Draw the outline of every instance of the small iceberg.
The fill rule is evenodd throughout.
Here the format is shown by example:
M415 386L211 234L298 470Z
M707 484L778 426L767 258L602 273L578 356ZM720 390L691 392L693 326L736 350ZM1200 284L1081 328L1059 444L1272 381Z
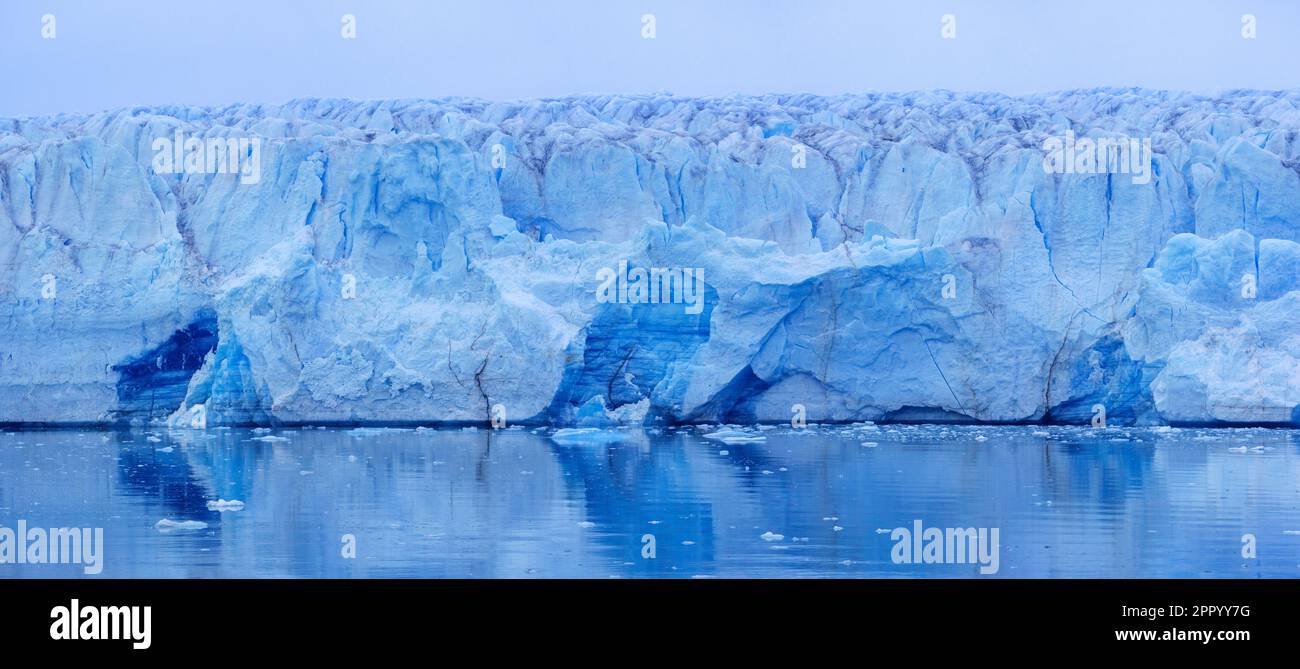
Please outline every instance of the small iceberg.
M170 519L164 519L157 522L154 527L161 532L188 531L207 529L208 525L206 522L189 520L179 521L174 521Z
M346 434L352 437L370 437L393 433L411 432L413 430L402 428L372 427L360 427L349 430Z
M703 435L707 439L717 440L727 444L757 443L766 441L766 436L761 434L757 434L731 429L725 429L719 431Z
M630 437L626 432L596 428L564 428L554 432L550 437L557 444L568 446L591 445L600 445L616 443L625 441Z
M215 501L207 501L207 508L212 511L231 512L243 510L245 504L239 500L229 500L219 499Z
M270 442L287 442L291 440L286 437L271 435L265 435L263 436L253 437L251 441Z
M770 542L775 541L780 541L784 540L784 535L772 532L773 531L768 531L759 536L762 540Z

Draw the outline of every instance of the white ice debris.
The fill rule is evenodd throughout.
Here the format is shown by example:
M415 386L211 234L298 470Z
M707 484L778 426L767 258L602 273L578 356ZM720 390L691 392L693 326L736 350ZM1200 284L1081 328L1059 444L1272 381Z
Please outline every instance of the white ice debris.
M598 428L563 428L555 431L550 437L556 444L568 446L599 445L618 443L628 440L631 436L628 432L616 430L610 430Z
M205 529L209 526L206 522L190 520L175 521L170 519L162 519L155 524L155 528L161 532L190 531Z
M765 442L767 439L766 435L752 433L733 429L725 429L718 431L703 435L707 439L721 441L728 444L737 444Z
M207 502L207 508L212 511L231 512L243 510L245 506L244 502L237 500L229 500L220 499Z

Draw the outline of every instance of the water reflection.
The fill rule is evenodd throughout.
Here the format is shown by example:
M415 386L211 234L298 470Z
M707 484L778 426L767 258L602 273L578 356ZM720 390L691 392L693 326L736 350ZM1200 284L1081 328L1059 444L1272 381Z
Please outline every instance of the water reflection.
M540 431L335 430L79 431L0 433L0 525L104 527L105 577L809 577L972 577L978 565L898 565L891 562L889 530L919 519L931 527L1000 527L1000 577L1295 577L1300 575L1300 443L1295 432L1280 430L1155 430L861 425L749 431L762 441L728 444L703 437L712 430L691 428L626 433L604 443L560 443ZM4 564L0 577L80 577L77 566ZM202 530L161 532L154 525L161 519L204 521ZM222 512L208 508L215 499L243 501L242 511ZM1242 535L1257 536L1258 556L1242 557ZM345 534L356 538L357 559L341 556Z

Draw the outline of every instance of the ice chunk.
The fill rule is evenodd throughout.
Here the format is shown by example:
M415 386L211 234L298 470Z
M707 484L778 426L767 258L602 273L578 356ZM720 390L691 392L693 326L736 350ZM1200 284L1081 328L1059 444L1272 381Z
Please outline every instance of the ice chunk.
M549 436L555 443L566 446L601 445L617 443L626 441L631 437L627 432L594 428L564 428L556 431Z
M204 521L186 520L176 521L169 519L161 519L154 525L159 532L192 531L206 529L209 525Z
M767 438L765 435L746 432L739 430L727 429L703 435L706 439L718 440L728 444L733 444L756 443L765 442Z
M220 499L207 502L207 508L214 511L231 512L243 510L245 503L239 500L229 500Z

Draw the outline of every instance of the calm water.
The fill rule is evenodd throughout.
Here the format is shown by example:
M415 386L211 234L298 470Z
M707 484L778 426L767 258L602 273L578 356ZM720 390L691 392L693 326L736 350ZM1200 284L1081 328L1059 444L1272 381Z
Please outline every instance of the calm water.
M552 438L550 431L372 430L45 431L0 433L0 526L103 527L103 577L976 577L977 564L893 564L889 529L922 521L925 526L1000 528L999 577L1300 577L1300 433L1282 430L1187 430L857 425L749 430L759 441L728 443L703 437L717 427ZM81 576L80 566L0 564L0 578ZM163 531L155 526L161 520L206 522L204 529ZM1242 534L1256 536L1257 558L1242 558ZM209 501L242 500L240 511L210 511ZM356 559L342 558L344 535L355 536ZM643 536L654 536L655 558L643 558Z

